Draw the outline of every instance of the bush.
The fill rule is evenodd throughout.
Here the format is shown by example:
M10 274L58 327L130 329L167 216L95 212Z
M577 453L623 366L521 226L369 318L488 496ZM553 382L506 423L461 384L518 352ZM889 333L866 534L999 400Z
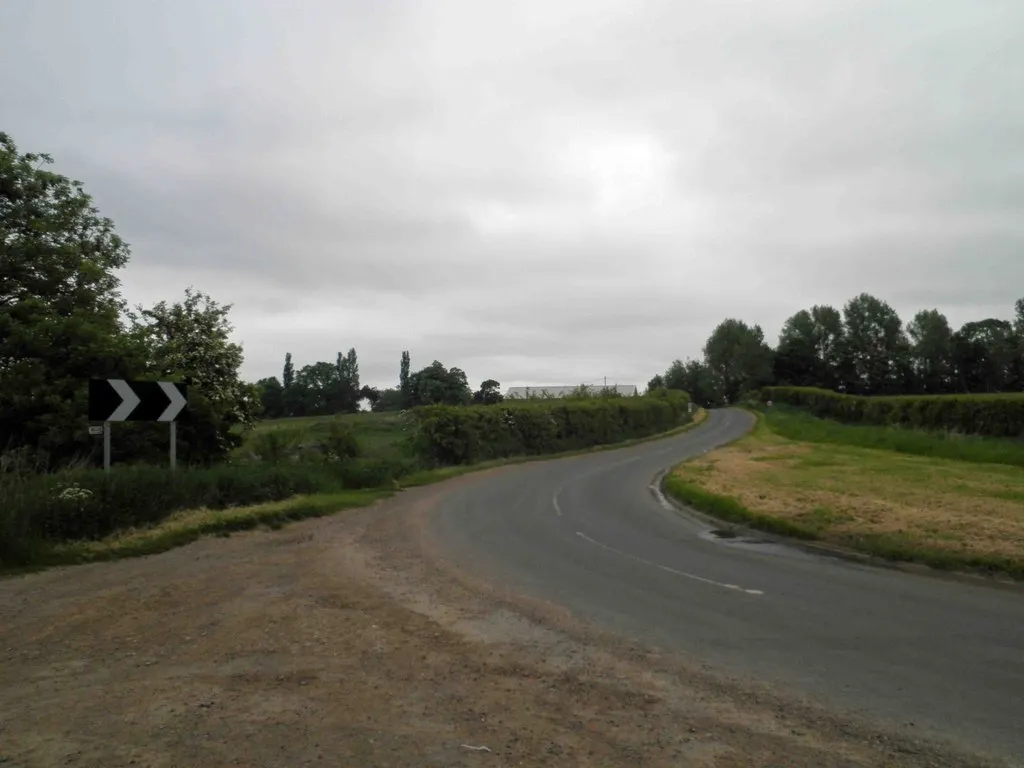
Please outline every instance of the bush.
M468 464L500 458L564 452L649 436L675 428L689 421L689 396L682 391L666 391L657 395L629 398L600 398L588 400L547 400L508 402L491 408L447 406L430 406L416 409L412 412L417 424L413 443L418 456L429 465L438 466Z
M120 530L157 524L178 511L201 508L220 509L282 500L296 495L384 487L417 469L411 459L355 458L338 461L281 461L276 463L252 462L204 468L186 468L174 473L158 467L119 467L107 474L100 470L80 470L48 475L0 473L0 566L8 567L31 562L34 542L97 539Z
M991 437L1024 437L1024 394L941 395L921 396L887 396L873 397L848 395L821 389L802 387L767 387L762 390L763 400L808 408L814 415L843 422L907 427L935 431L948 431Z

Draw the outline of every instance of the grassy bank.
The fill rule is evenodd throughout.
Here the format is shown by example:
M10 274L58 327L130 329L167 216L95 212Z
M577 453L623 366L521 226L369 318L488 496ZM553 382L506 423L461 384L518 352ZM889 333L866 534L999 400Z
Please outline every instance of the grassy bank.
M772 432L782 437L797 441L879 449L914 455L976 463L1004 464L1024 468L1024 440L1007 438L987 438L950 432L929 432L905 428L845 424L815 417L804 411L783 406L773 406L764 416L766 423Z
M699 424L707 415L699 410L690 422L668 432L546 456L517 456L469 465L426 467L412 452L408 441L410 422L397 414L363 414L268 421L252 432L227 465L200 469L183 469L174 475L154 467L120 467L108 476L92 471L46 476L0 476L0 572L151 554L193 541L202 536L265 526L276 527L290 521L366 505L403 488L428 484L473 471L534 460L571 456L625 447L682 432ZM340 458L334 453L354 447L356 455Z
M665 490L680 501L725 520L795 537L827 543L892 560L923 563L937 568L997 571L1024 578L1024 478L1014 441L968 439L897 429L840 425L799 413L774 409L760 419L756 430L743 440L673 469L665 483Z

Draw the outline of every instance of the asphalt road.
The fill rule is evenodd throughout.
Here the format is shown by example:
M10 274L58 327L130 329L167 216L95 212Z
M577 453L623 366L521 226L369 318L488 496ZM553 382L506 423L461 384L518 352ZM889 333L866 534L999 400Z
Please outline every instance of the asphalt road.
M911 733L949 738L968 748L1024 762L1024 593L892 570L809 554L776 543L732 543L709 534L710 527L666 508L651 489L659 471L738 437L753 425L750 413L728 409L712 411L706 423L677 437L579 457L519 465L479 476L445 494L433 512L431 530L457 563L480 570L525 593L558 603L606 628L696 657L723 671L779 685L834 708L906 729Z

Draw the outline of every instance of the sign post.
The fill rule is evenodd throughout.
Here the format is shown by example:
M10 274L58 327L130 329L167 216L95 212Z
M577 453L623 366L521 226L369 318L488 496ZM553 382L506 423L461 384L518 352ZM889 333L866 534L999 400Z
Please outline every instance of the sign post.
M108 420L103 423L103 453L104 471L109 473L111 454L111 424Z
M169 426L170 434L170 452L169 456L170 460L170 468L172 472L176 471L176 421L171 421Z
M89 421L103 421L104 451L104 470L109 472L111 447L111 422L127 421L170 422L170 468L176 470L176 420L185 411L187 404L187 385L170 382L141 382L118 379L95 379L89 381Z

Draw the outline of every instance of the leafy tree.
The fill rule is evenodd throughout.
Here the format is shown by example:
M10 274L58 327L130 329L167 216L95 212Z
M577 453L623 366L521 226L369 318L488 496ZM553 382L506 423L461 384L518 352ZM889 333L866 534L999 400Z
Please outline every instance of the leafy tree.
M1024 298L1020 298L1015 304L1015 308L1014 331L1017 339L1016 374L1016 381L1014 385L1014 391L1024 391Z
M399 384L399 391L401 395L403 403L403 407L407 407L411 403L412 395L410 380L411 375L410 372L411 360L409 351L403 351L401 354Z
M910 342L910 358L914 376L915 390L922 393L937 394L950 392L954 386L953 375L953 334L946 317L936 309L919 311L907 326L907 332Z
M282 385L285 390L289 388L295 383L295 370L292 360L292 356L289 351L285 356L285 361L283 370Z
M76 455L92 452L95 444L87 433L87 382L89 378L132 377L143 368L146 353L126 335L120 316L124 308L115 271L129 262L129 246L116 235L112 221L100 216L81 183L45 169L53 160L48 154L20 153L12 137L0 131L0 358L0 448L25 447L53 466Z
M813 386L835 389L839 386L842 359L843 330L841 314L834 308L827 305L816 305L809 310L801 310L786 321L780 334L780 338L773 365L775 379L780 383L802 386Z
M477 404L486 405L493 405L501 402L505 399L500 391L500 383L492 379L487 379L482 382L479 390L473 394L473 402Z
M410 406L437 404L464 405L472 402L472 395L465 373L457 367L447 369L438 361L434 361L432 364L411 375L409 380Z
M810 312L801 310L786 321L780 334L780 338L773 364L774 378L778 383L799 386L820 386L824 371L817 354L816 335L816 327Z
M1011 322L991 318L967 323L953 336L953 359L959 386L963 391L973 393L990 393L1006 391L1016 382L1018 366L1019 343Z
M185 292L185 300L171 304L163 300L149 309L140 308L127 314L133 323L132 333L143 345L147 352L147 374L160 380L181 379L190 383L189 402L190 415L179 430L180 454L188 461L207 462L221 458L241 442L241 437L234 427L252 428L259 403L257 389L239 379L239 369L243 361L242 347L229 339L233 329L227 318L232 305L220 305L207 295L190 287Z
M358 405L361 398L360 391L357 355L355 349L351 348L344 357L339 351L336 362L337 372L337 392L333 407L333 412L340 412L353 413L358 411Z
M389 412L402 410L405 406L405 399L401 391L396 388L387 388L380 391L377 398L371 401L371 407L374 412Z
M262 408L261 418L270 419L281 418L284 414L284 388L276 376L257 380L255 385L259 394L259 398Z
M300 415L304 412L305 404L304 394L296 384L296 374L291 352L285 354L285 361L282 376L282 416L290 417Z
M664 375L663 380L667 389L681 390L689 393L694 402L705 405L721 404L724 398L719 381L705 363L699 360L689 359L685 362L677 359L669 367Z
M297 372L294 388L300 397L299 404L299 410L294 415L303 416L326 415L332 413L338 389L338 369L336 364L322 361L305 365Z
M769 384L772 376L772 351L764 341L764 334L759 325L748 326L743 321L731 318L725 320L714 329L704 348L705 363L720 383L722 394L727 402L734 403L748 391Z
M660 374L656 374L647 384L647 391L652 391L666 388L664 377Z
M889 304L866 293L862 293L849 301L844 307L845 345L852 375L851 387L857 393L870 395L895 394L905 391L910 367L910 346L902 327L902 322L896 312Z

